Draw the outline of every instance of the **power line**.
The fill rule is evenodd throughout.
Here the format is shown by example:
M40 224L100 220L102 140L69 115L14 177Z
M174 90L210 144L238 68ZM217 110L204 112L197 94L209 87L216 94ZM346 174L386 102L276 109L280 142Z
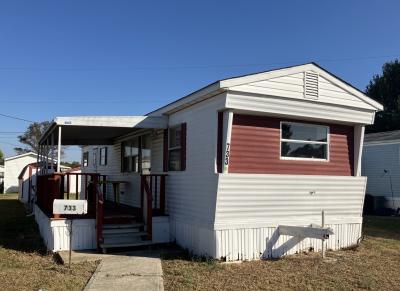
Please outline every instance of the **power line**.
M106 104L125 103L134 101L132 100L127 99L125 100L114 100L116 101L109 99L111 100L64 100L69 98L63 98L63 100L40 100L38 101L30 99L31 100L20 100L16 101L14 100L6 101L1 101L2 103L13 104L32 103L53 104L78 104L76 103L83 104L91 104L95 103ZM150 103L148 104L154 103L165 102L165 100L139 100L133 102L138 103L145 103L143 104Z
M1 116L17 120L24 121L30 123L34 123L34 121L29 120L14 116L4 114L0 113L0 117Z
M5 71L101 71L130 70L170 70L193 69L221 68L244 67L264 66L279 65L297 63L304 62L304 59L300 60L282 61L267 63L239 64L213 65L200 65L178 66L144 66L116 67L0 67L0 70ZM327 58L315 59L312 61L321 62L329 62L352 61L356 61L373 59L386 58L396 58L400 57L400 53L395 53L397 54L374 56L348 57L340 58Z
M0 144L6 144L18 147L22 146L20 145L8 142L2 141L0 141Z

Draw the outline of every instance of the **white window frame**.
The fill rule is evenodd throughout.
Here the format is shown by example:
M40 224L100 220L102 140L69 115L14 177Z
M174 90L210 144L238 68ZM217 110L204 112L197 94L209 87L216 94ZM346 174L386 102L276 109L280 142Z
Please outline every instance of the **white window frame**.
M93 147L92 154L92 163L94 167L97 167L98 152L98 148L96 146L94 149Z
M295 160L310 161L325 162L329 162L330 160L330 127L325 125L314 124L308 123L295 122L287 121L281 121L280 124L280 133L279 150L280 160ZM323 127L326 128L327 136L327 142L311 141L302 140L286 139L282 138L282 124L293 124L309 126ZM294 157L288 157L282 156L282 142L300 143L303 144L307 143L308 144L320 144L327 145L327 158L325 159L314 158Z
M102 166L106 166L107 164L107 156L108 148L106 147L100 147L99 152L99 165ZM102 163L102 153L104 150L104 163Z
M83 151L82 158L82 166L84 167L88 167L89 165L89 151L85 151L84 153ZM86 156L86 164L85 161L85 154Z

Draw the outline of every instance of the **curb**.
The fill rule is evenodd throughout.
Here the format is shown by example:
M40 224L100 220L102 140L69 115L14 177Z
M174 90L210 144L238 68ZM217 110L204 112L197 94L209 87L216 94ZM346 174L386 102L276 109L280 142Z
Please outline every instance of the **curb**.
M84 289L82 290L85 291L89 291L89 289L93 283L94 280L103 264L103 260L101 260L97 267L95 271L87 283Z

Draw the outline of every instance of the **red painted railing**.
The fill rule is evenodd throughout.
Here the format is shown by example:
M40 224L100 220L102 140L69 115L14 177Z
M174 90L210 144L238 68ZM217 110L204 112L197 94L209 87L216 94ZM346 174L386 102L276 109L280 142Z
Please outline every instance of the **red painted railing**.
M158 216L165 215L165 182L167 174L141 174L141 205L142 215L143 217L144 203L144 199L146 196L146 217L147 235L148 239L152 239L152 216Z
M96 217L97 199L97 194L99 191L105 193L106 188L105 179L106 181L106 176L95 173L50 173L52 174L40 175L37 178L37 186L36 203L48 217L53 217L57 218L57 216L53 216L52 210L54 199L73 199L70 195L75 194L75 200L83 199L88 200L88 213L85 217ZM71 193L71 187L72 181L75 181L75 193ZM99 183L101 178L103 181L103 191L100 190Z
M104 198L103 193L107 192L106 191L106 178L104 175L102 178L103 191L101 191L100 184L98 180L101 177L95 176L93 182L95 186L96 208L96 236L97 248L99 252L100 250L100 246L104 241L103 235L104 213Z

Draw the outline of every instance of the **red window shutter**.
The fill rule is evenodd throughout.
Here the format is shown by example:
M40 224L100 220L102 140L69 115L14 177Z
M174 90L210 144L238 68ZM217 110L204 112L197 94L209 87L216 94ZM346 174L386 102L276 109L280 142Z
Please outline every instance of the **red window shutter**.
M186 168L186 143L187 129L187 125L186 123L182 123L181 126L181 171L184 171Z
M165 129L163 135L163 171L166 172L168 171L168 129Z
M222 143L223 125L223 112L218 112L218 119L217 124L218 122L217 135L217 171L218 173L222 173Z

